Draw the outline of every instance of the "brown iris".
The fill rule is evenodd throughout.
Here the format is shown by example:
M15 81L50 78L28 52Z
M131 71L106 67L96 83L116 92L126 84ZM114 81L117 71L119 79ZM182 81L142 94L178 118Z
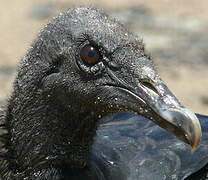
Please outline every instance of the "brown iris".
M85 63L90 64L95 64L99 61L100 57L99 51L93 46L88 44L89 45L86 45L82 48L80 52L81 58Z

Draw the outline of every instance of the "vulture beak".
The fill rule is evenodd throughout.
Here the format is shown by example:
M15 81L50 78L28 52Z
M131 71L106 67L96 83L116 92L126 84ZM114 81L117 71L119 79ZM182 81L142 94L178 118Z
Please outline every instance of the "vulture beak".
M162 122L155 122L157 123L162 127L173 134L179 139L188 144L191 146L191 151L195 151L198 147L200 143L202 135L201 131L201 127L198 119L194 113L188 109L186 108L173 108L165 109L155 108L156 112L164 121Z
M191 146L191 151L195 151L198 147L200 143L202 135L200 123L198 119L194 113L180 104L176 97L172 94L164 82L160 81L157 86L153 83L151 83L150 87L145 84L143 84L141 88L138 89L143 92L145 98L143 99L153 112L152 113L152 121L153 121L161 127L165 129L173 134L179 139L188 144Z
M117 93L119 101L116 102L117 105L125 104L126 112L128 109L148 118L161 127L174 135L179 139L191 146L191 150L194 151L197 149L200 143L202 135L200 123L198 119L194 113L188 109L184 107L170 91L162 80L158 80L158 82L152 83L148 82L142 83L141 82L133 88L132 88L125 84L121 86L112 85L113 91Z

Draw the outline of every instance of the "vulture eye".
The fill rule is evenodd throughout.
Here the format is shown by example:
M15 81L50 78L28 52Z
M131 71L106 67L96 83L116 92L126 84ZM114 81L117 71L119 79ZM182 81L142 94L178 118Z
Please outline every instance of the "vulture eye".
M85 63L92 65L97 63L100 59L100 57L101 57L99 52L96 47L93 46L89 44L87 45L86 45L82 48L80 52L81 58Z

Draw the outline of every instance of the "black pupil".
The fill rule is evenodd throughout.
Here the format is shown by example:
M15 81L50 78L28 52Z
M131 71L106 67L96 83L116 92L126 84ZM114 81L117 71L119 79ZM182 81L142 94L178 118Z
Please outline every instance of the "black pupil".
M83 61L88 64L94 64L98 62L100 58L100 56L99 52L94 46L90 45L85 45L81 50L80 54Z
M89 58L90 57L94 57L96 54L96 53L93 48L94 47L91 47L88 53Z

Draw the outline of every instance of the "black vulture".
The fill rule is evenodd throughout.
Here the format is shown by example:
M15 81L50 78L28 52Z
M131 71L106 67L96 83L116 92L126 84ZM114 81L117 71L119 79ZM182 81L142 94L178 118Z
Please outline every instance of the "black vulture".
M61 14L50 22L40 33L20 63L12 94L5 109L1 113L1 129L5 131L1 136L0 171L0 180L7 180L113 180L160 179L180 179L184 178L204 165L206 142L191 159L192 154L184 142L190 145L192 150L196 150L201 140L201 127L198 119L195 114L183 106L171 92L162 80L151 58L146 52L142 40L130 32L118 22L101 11L94 8L77 8ZM183 142L176 139L164 131L160 127L170 132ZM120 112L121 113L103 118L107 115ZM206 117L197 116L204 122Z

